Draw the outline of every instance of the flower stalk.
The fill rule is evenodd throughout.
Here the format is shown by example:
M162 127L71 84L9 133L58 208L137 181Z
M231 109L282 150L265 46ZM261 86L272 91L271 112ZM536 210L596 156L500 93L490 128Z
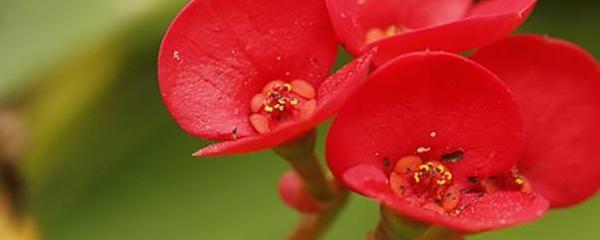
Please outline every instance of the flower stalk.
M316 141L316 131L312 130L304 135L295 139L293 139L277 147L273 148L274 152L289 162L293 168L301 177L305 183L308 190L315 199L322 202L327 202L334 197L334 188L330 186L324 171L320 164L319 160L316 156L314 152Z
M347 199L348 193L347 191L340 188L332 200L328 202L324 211L314 214L305 214L296 228L289 238L289 240L305 240L318 239L328 228L331 225L345 205Z
M316 213L307 213L303 216L301 221L289 238L291 240L305 240L318 239L326 231L328 227L335 219L338 214L345 204L348 194L347 190L339 186L337 182L333 179L328 178L319 161L314 152L316 137L316 131L312 130L304 135L287 142L273 149L277 154L288 161L294 170L300 177L303 181L308 191L313 198L324 206L324 210Z
M368 236L367 235L367 240L447 240L460 239L460 234L456 232L443 228L429 225L409 219L400 215L393 210L381 205L381 216L380 221L375 231Z

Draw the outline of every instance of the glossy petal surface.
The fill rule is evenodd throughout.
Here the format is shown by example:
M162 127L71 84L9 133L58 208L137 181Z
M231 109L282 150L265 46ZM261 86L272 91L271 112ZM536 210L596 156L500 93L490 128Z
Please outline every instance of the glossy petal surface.
M317 87L326 79L335 60L337 49L337 42L330 25L325 4L318 0L297 1L289 0L274 1L262 0L194 0L189 3L173 22L163 40L159 58L159 80L162 97L170 113L181 127L191 135L212 140L227 140L233 138L231 133L235 130L237 139L257 134L249 123L250 101L267 83L277 79L286 80L302 79Z
M508 171L519 159L522 147L522 121L520 112L512 95L501 81L493 74L477 64L454 54L438 52L419 52L398 57L375 72L363 87L348 102L340 112L331 129L327 142L327 160L334 174L341 179L345 171L357 165L370 164L388 173L398 159L405 156L419 154L424 160L443 161L444 155L461 152L463 156L458 161L444 162L450 168L457 181L466 181L469 176L485 177Z
M600 185L600 163L597 152L600 141L600 68L598 62L582 49L570 43L545 37L529 36L519 36L509 38L484 48L474 54L472 58L497 74L514 92L523 112L525 128L525 146L523 159L519 163L519 169L532 183L534 191L539 192L549 200L553 207L564 207L580 202L596 193Z

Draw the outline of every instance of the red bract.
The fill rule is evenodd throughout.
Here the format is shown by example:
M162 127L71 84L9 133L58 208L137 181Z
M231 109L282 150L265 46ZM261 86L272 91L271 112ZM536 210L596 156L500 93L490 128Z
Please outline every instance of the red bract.
M524 154L518 165L520 170L530 181L534 190L548 199L553 207L564 207L579 203L597 192L600 185L600 161L598 161L597 147L600 142L600 66L587 52L570 43L545 37L529 36L518 36L509 38L479 50L471 58L491 70L503 80L515 94L524 116L525 141Z
M331 77L327 77L337 54L337 42L331 27L324 2L318 0L302 1L284 0L280 1L196 0L190 2L171 25L162 43L159 59L159 82L162 97L170 113L180 126L191 135L210 140L228 140L199 151L196 155L217 155L244 152L270 148L312 128L333 114L349 94L358 86L368 70L371 52L353 62Z
M357 56L360 52L377 45L380 51L374 62L379 65L403 53L428 49L458 52L480 47L499 39L509 34L525 21L535 6L536 0L486 0L475 4L470 0L327 0L329 11L335 31L350 53Z
M476 63L453 54L438 52L421 52L401 56L389 62L373 73L368 82L347 103L332 126L327 142L327 160L334 174L352 190L373 198L402 214L421 221L454 229L463 232L477 232L531 221L541 216L548 209L548 203L543 197L531 192L527 181L513 169L522 152L522 118L513 96L502 82L492 73Z
M290 207L304 213L317 213L323 211L325 208L324 204L320 203L313 198L308 191L303 181L298 174L294 171L287 171L281 178L279 184L279 192L280 196L285 204Z

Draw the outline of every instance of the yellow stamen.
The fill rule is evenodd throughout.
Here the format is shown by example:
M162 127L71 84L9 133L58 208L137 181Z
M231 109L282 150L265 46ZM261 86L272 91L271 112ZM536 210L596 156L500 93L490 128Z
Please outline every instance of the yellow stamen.
M265 112L266 112L270 113L274 111L274 108L270 106L266 105L264 107Z
M525 181L521 177L517 177L515 180L515 183L518 185L523 185Z
M287 83L283 84L283 86L284 90L289 92L290 91L292 90L292 87L290 83Z
M317 107L317 103L315 99L315 91L311 84L302 80L295 80L289 83L279 80L274 80L263 87L262 92L256 95L250 100L251 122L255 128L260 133L270 132L271 122L275 128L278 122L284 121L291 118L296 117L303 119L313 115ZM261 115L261 117L253 115Z
M414 173L413 176L415 182L418 183L420 182L420 177L421 173Z
M385 34L388 38L389 37L396 35L399 31L398 27L394 26L396 25L392 25L390 26L386 29Z
M451 172L444 172L444 177L448 180L452 180L453 176Z

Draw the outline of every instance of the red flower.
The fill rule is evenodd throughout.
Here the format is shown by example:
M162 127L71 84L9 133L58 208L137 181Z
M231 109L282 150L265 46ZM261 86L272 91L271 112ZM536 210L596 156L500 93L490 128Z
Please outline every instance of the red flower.
M436 224L463 232L476 232L499 228L534 220L542 215L550 204L554 207L567 206L582 201L597 192L600 182L600 162L595 160L595 148L600 139L600 68L597 62L582 50L566 42L531 36L519 36L509 38L480 50L469 60L456 55L439 52L422 52L400 56L378 69L363 88L350 99L332 126L327 142L327 160L335 176L352 190L373 198L403 215L431 224Z
M387 63L375 72L360 91L348 101L331 128L327 143L327 159L333 174L352 190L376 199L385 205L404 215L424 222L443 226L464 232L477 232L529 221L540 217L548 207L548 202L537 194L528 192L526 186L515 183L523 180L522 176L509 174L521 155L523 126L521 114L512 94L496 76L478 64L456 55L440 52L420 52L401 56Z
M279 184L279 194L284 203L289 207L297 210L304 213L318 213L323 211L326 207L324 204L317 201L311 196L306 187L303 181L299 175L294 171L287 171L281 178Z
M471 58L497 74L514 93L524 116L525 144L523 155L518 164L519 171L529 179L534 190L549 200L552 207L565 207L581 202L596 193L600 186L600 163L597 151L600 141L600 66L596 60L582 49L570 43L545 37L529 36L518 36L509 38L479 50Z
M351 54L355 55L374 46L378 46L380 52L374 61L378 66L403 53L428 49L458 52L480 47L499 39L509 34L525 21L535 6L536 0L488 0L475 3L471 0L327 0L328 7L334 28L339 37Z
M225 141L200 150L196 155L217 155L239 153L270 148L312 128L332 115L359 84L367 72L372 52L356 60L331 77L327 78L336 58L337 42L330 23L324 2L318 0L302 1L284 0L280 1L196 0L190 2L171 25L162 43L159 59L159 82L162 97L170 113L179 125L191 135L205 139Z

